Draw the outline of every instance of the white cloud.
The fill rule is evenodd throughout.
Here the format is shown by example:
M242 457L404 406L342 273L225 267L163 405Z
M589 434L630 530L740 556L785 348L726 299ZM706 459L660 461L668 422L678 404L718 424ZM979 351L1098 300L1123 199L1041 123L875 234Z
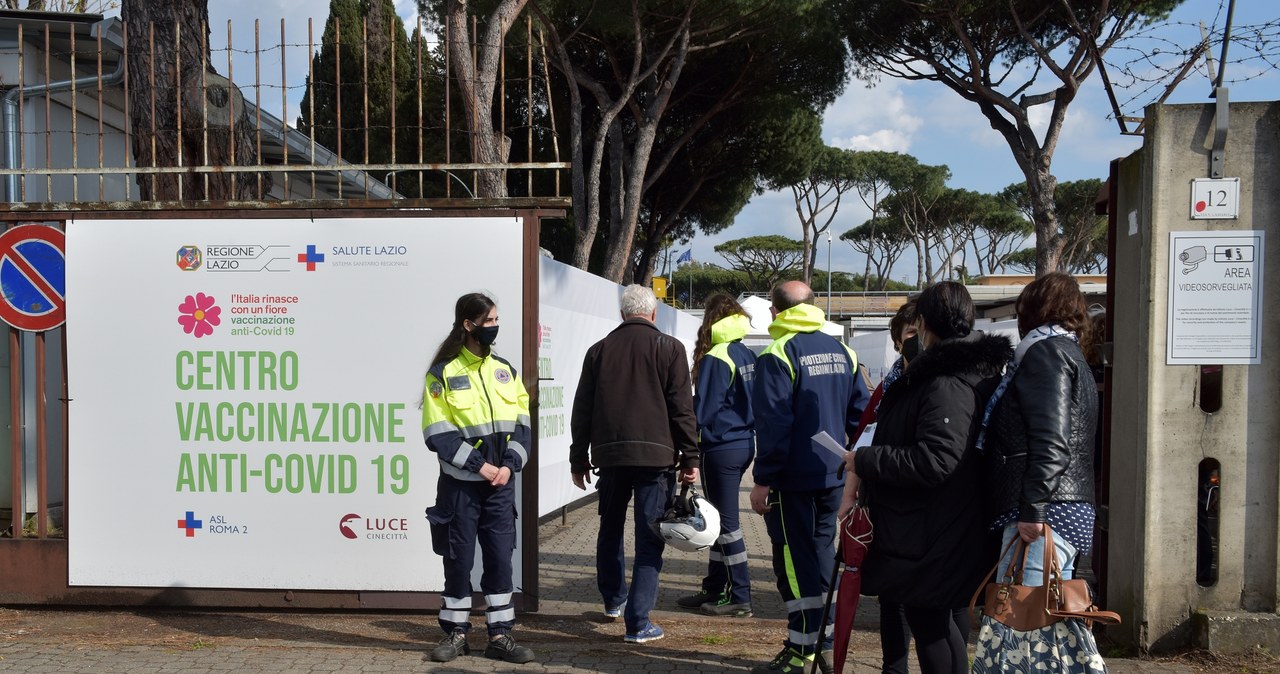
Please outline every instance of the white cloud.
M844 149L864 151L871 150L905 152L911 147L911 137L902 131L891 129L882 129L869 134L861 134L846 138L833 137L827 142L832 146Z
M847 149L907 151L911 148L916 132L924 125L924 120L915 114L904 92L904 83L896 80L886 80L869 89L862 82L854 81L842 96L838 98L824 114L823 134L831 145Z

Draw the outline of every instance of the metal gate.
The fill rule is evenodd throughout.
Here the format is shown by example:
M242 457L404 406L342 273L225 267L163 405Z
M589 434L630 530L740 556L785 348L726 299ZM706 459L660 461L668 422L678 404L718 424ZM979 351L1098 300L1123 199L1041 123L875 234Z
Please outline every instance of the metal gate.
M153 56L172 47L154 43L155 27L131 32L118 20L85 15L0 11L0 78L13 86L3 95L4 165L1 169L7 200L0 208L6 227L35 222L63 228L78 216L100 218L373 217L412 209L418 216L507 215L524 218L524 371L536 372L539 221L563 216L570 199L561 193L561 176L571 165L560 161L546 65L532 22L525 20L512 43L502 45L498 100L523 99L524 105L496 110L497 131L505 138L524 136L524 143L508 143L515 161L480 163L454 160L467 155L468 131L458 128L455 85L447 62L429 71L431 44L420 22L412 48L412 78L391 82L391 92L412 92L384 119L371 118L368 101L374 96L369 34L396 34L397 24L337 27L360 35L353 52L361 61L363 76L356 82L315 82L311 64L319 44L309 23L307 43L288 43L283 19L277 40L264 40L262 27L255 22L251 49L238 42L230 24L222 47L201 43L209 58L194 65L198 83L175 87L176 125L134 126L133 94L150 90L150 105L157 106L155 71L144 81L130 81L129 58L143 50ZM66 489L68 394L64 328L29 333L11 327L7 342L9 394L0 404L10 427L0 453L0 602L13 604L152 605L331 608L424 608L438 605L434 596L410 593L68 587L67 581L67 513L76 500ZM357 121L337 110L330 127L339 147L329 148L316 139L325 133L312 108L306 132L286 122L293 108L289 62L308 64L308 79L340 96L352 86L365 95ZM536 517L523 518L525 584L523 608L536 609ZM503 171L508 194L476 198L480 175L487 171ZM157 141L167 135L193 137L199 152L164 156ZM253 149L249 156L210 150L238 133ZM529 465L523 510L536 513L536 465ZM167 177L176 191L159 200L139 200ZM362 137L360 156L343 159L342 141ZM204 40L208 29L186 31L174 26L178 40ZM389 161L372 161L370 153L389 136ZM508 59L523 65L519 78L506 77ZM217 181L231 182L230 192L211 200ZM278 89L280 116L269 112L268 97ZM532 414L537 415L536 386L530 391ZM236 77L252 61L253 78ZM416 152L403 156L406 133ZM200 113L183 117L196 98ZM262 78L277 67L278 81ZM144 47L130 37L149 35Z

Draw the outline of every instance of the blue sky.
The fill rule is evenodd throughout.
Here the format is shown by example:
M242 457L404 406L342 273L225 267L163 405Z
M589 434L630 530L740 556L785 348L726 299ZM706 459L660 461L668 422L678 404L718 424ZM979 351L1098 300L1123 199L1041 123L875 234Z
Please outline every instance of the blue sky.
M950 186L991 193L1023 179L1003 139L991 129L976 107L937 83L885 79L872 89L855 80L824 115L823 136L828 144L844 148L892 150L909 153L925 164L946 164L952 171ZM1141 138L1121 135L1096 71L1071 105L1052 166L1059 181L1106 177L1109 162L1140 148ZM220 0L210 3L210 21L215 42L222 39L229 18L233 23L237 48L252 48L253 19L260 20L264 47L279 43L280 17L286 17L286 41L297 46L307 44L307 17L314 20L314 40L318 43L328 11L329 0ZM801 231L790 192L774 192L755 197L729 228L715 236L697 236L692 243L677 246L674 255L692 246L695 261L726 264L713 250L716 244L731 239L763 234L780 234L799 239ZM1225 0L1187 0L1170 17L1179 26L1163 31L1166 38L1177 44L1193 44L1200 36L1195 24L1202 21L1221 30ZM1231 83L1231 101L1275 100L1280 92L1280 74L1273 71L1249 81ZM293 47L287 57L291 109L287 118L292 124L306 71L306 49ZM1181 84L1168 101L1172 103L1208 103L1209 83L1202 66ZM1270 0L1239 0L1234 21L1237 27L1273 19L1276 11ZM844 200L831 230L837 235L864 222L870 214L854 194ZM831 249L834 270L861 273L864 258L837 238ZM264 55L264 80L279 82L279 55ZM413 0L396 0L397 12L411 24L416 13ZM237 83L252 77L253 62L243 57L236 62ZM914 275L914 259L901 262L893 276ZM1140 105L1159 96L1156 91L1125 110L1128 115L1141 115ZM1234 66L1228 72L1228 79L1252 74ZM826 267L825 240L818 252L818 266ZM278 99L266 105L280 116ZM1231 57L1244 55L1238 47L1233 47Z

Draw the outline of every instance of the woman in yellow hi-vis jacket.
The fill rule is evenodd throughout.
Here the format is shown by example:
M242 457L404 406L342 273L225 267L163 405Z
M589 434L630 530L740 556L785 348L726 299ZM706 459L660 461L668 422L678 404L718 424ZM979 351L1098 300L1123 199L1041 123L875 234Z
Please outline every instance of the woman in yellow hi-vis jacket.
M510 633L514 625L512 562L516 533L516 511L513 475L527 463L531 436L528 394L513 365L491 352L498 332L498 310L492 299L481 293L469 293L457 299L452 327L434 356L426 376L422 421L425 443L439 458L440 474L435 505L427 509L434 552L443 557L445 583L438 623L447 635L431 653L432 661L447 662L470 651L467 641L472 592L471 577L477 540L480 544L483 567L481 589L485 596L489 640L484 656L518 664L534 660L532 650L516 644Z

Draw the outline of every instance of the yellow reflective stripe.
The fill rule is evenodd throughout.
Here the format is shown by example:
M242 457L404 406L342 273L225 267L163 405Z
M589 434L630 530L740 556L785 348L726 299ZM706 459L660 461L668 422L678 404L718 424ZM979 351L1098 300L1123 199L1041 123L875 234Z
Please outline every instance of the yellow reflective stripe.
M858 364L858 360L856 352L850 347L846 344L842 343L849 356L851 360L853 371L857 372Z
M760 356L766 356L771 355L777 357L786 367L790 377L794 381L796 376L794 368L785 352L785 345L798 333L788 333L772 342L764 351Z
M780 494L779 498L775 506L778 510L779 521L782 531L784 539L783 554L786 573L789 588L793 597L801 598L798 579L793 558L790 550L788 533L785 524L785 519L782 512L782 504Z
M729 343L714 344L705 356L712 357L723 362L728 366L730 374L730 383L732 383L736 374L736 364L728 354Z

